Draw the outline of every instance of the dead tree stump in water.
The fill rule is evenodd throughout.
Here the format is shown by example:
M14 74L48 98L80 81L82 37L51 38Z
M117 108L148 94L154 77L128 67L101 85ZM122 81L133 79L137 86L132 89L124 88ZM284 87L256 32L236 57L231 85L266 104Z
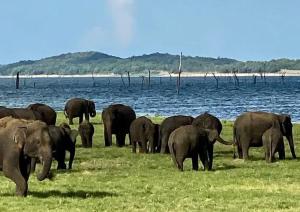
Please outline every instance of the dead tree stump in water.
M216 86L218 89L218 83L219 85L218 81L218 77L216 77L215 73L212 73L212 74L216 81Z
M152 87L151 86L151 72L152 71L148 70L148 88Z
M128 85L129 88L131 84L130 73L131 72L127 71Z
M177 82L177 94L179 94L181 82L181 78L182 68L182 51L180 55L179 68Z
M19 78L19 72L17 72L16 81L16 89L19 89L19 83L20 79Z

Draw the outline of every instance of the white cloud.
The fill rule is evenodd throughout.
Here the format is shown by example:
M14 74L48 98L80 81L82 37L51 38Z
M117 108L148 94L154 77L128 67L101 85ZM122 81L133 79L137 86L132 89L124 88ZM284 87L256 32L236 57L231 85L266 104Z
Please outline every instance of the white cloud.
M114 32L116 37L120 43L124 46L128 46L130 43L133 37L134 31L134 16L133 12L134 6L134 1L136 0L107 0L113 18L114 24Z

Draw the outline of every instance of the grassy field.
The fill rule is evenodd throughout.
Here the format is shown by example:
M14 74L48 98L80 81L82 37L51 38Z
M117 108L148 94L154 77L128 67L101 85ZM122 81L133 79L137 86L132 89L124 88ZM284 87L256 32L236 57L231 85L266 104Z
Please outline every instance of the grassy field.
M251 160L247 161L232 158L233 151L231 146L226 146L219 144L215 144L213 171L192 171L191 160L187 159L184 165L184 172L180 172L174 167L169 155L153 154L132 154L129 145L123 148L111 147L105 148L103 138L103 127L99 117L91 121L95 124L96 132L94 138L94 148L86 149L80 147L80 138L77 139L77 146L75 159L72 171L56 171L56 162L53 162L52 168L55 175L54 179L40 182L36 179L36 175L32 174L29 181L29 193L27 198L14 197L15 183L4 177L2 171L0 177L0 211L97 211L252 211L300 211L300 175L299 160L291 160L291 155L286 141L285 143L287 160L268 164L264 161L262 148L254 148L250 150ZM223 122L223 127L222 137L228 140L232 140L232 122ZM294 125L294 139L296 143L296 152L300 155L297 147L300 143L300 125ZM66 121L62 114L59 114L59 123ZM154 122L160 122L162 118L154 118ZM77 128L76 123L72 128Z

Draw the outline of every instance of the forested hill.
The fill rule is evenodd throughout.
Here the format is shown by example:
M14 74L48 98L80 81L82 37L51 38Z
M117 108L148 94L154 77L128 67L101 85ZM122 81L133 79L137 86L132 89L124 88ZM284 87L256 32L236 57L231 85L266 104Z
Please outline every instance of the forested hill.
M77 53L68 53L33 61L31 60L4 65L0 65L0 75L13 75L19 72L22 74L77 74L104 73L124 73L129 70L132 73L140 73L149 70L158 70L175 71L178 69L179 61L179 56L177 55L156 53L147 55L135 56L128 58L121 58L97 52L79 52ZM194 57L188 56L183 56L182 61L182 67L183 71L199 71L206 72L210 71L229 72L235 71L242 72L259 72L263 71L268 72L276 72L282 69L300 70L300 60L281 59L262 62L251 61L243 62L232 59L224 58Z

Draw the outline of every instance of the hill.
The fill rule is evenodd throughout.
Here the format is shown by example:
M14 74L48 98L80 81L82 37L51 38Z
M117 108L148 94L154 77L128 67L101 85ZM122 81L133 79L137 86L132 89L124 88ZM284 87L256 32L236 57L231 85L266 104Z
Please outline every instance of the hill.
M69 53L37 60L20 61L15 63L4 65L0 65L0 75L13 75L20 71L23 74L32 74L36 75L41 74L75 74L108 73L122 73L129 71L132 73L139 73L148 70L161 71L159 70L174 71L178 70L179 56L177 55L155 53L147 55L135 56L127 58L122 58L113 56L98 52L89 52ZM224 58L219 58L183 56L182 60L183 66L183 71L198 71L205 72L209 71L230 72L234 71L237 72L276 72L282 69L291 69L300 70L300 60L281 59L261 62L257 61L250 61L244 62L232 59Z

